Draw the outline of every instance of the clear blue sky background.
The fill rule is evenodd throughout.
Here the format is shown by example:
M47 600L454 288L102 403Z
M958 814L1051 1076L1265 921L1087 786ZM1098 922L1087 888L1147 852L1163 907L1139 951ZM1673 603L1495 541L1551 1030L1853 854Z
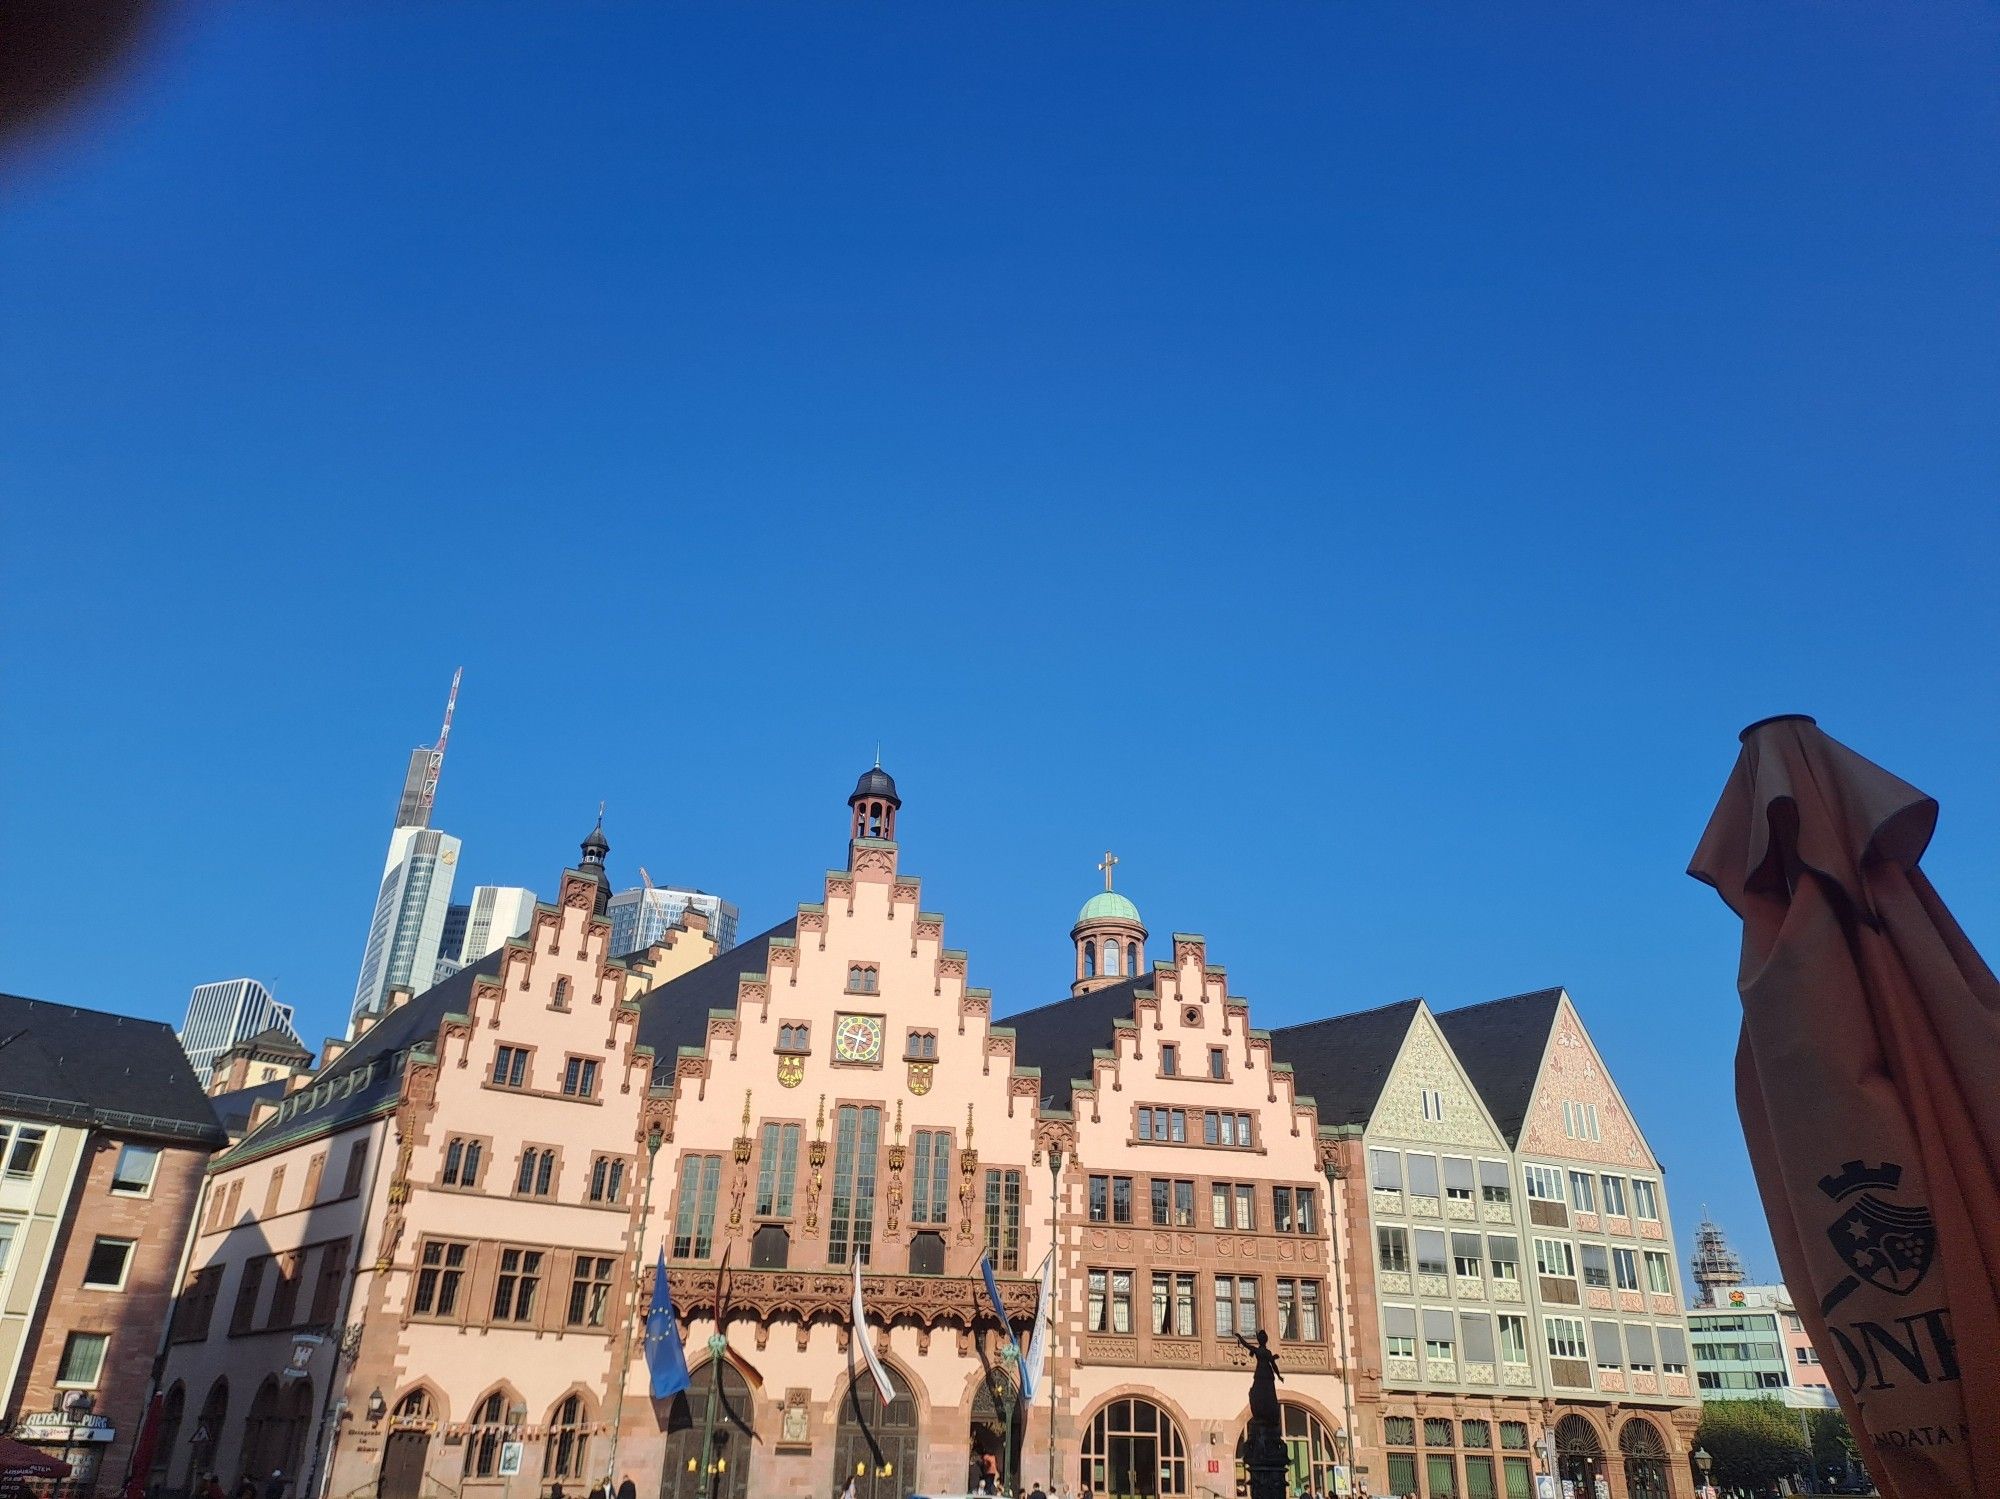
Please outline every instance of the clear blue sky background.
M1446 1007L1560 981L1571 988L1667 1166L1684 1239L1705 1199L1764 1271L1769 1258L1729 1093L1736 927L1683 869L1750 718L1798 708L1945 802L1929 868L1976 937L1999 943L2000 719L1994 700L2000 35L1977 4L1321 4L195 7L91 110L0 163L0 493L5 495L1 988L176 1020L195 982L258 975L322 1034L344 1014L408 748L432 737L452 667L467 673L437 820L466 841L461 880L553 886L604 797L615 870L724 891L754 930L784 915L842 855L843 796L877 744L905 790L904 858L1003 1010L1063 993L1070 923L1107 845L1156 934L1201 930L1264 1025L1421 994Z

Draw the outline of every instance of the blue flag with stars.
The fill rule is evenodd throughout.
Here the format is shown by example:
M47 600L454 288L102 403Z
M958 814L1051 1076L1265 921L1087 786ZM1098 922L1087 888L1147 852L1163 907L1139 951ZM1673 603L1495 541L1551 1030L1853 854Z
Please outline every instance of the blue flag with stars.
M674 1313L662 1244L658 1257L654 1291L647 1319L644 1348L650 1375L650 1392L653 1399L666 1399L689 1388L690 1380L683 1344Z

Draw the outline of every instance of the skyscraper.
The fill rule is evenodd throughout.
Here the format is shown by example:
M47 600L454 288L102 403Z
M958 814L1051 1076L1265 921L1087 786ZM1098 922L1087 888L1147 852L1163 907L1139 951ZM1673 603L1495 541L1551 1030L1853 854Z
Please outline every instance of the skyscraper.
M199 1082L205 1085L216 1057L232 1046L275 1027L299 1042L293 1023L293 1007L277 1002L265 987L254 979L242 978L196 986L192 993L178 1037Z
M521 887L475 886L468 904L450 906L447 913L436 968L435 981L440 982L501 947L508 940L526 933L538 901L534 891Z
M411 753L351 1010L349 1033L362 1015L380 1012L393 988L427 989L434 980L460 847L460 840L429 826L462 671L455 673L438 742Z
M706 892L672 887L651 886L630 889L611 898L609 908L612 924L611 951L620 956L651 946L691 908L703 913L720 952L735 946L739 910L734 905Z

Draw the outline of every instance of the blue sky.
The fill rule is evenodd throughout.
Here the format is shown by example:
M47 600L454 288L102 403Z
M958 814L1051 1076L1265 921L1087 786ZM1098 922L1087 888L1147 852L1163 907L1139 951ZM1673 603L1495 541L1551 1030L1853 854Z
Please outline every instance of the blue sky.
M2000 741L1994 694L2000 22L1978 5L1642 7L1471 4L193 7L91 109L0 159L0 493L3 505L0 988L176 1020L195 982L255 974L325 1033L350 994L406 751L432 737L452 668L466 679L437 821L466 841L461 880L553 886L605 798L615 875L698 883L738 901L751 931L783 916L842 855L844 794L877 745L904 788L903 856L1003 1010L1062 993L1070 924L1107 846L1156 935L1199 929L1262 1024L1423 994L1440 1007L1567 983L1665 1161L1684 1238L1703 1203L1768 1267L1729 1087L1736 929L1684 868L1749 719L1799 709L1944 801L1929 869L1977 940L1996 941Z

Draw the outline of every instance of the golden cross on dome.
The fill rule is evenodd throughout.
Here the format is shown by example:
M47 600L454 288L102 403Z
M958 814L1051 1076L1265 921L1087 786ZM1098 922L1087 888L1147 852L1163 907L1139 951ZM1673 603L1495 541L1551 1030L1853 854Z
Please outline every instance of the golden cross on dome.
M1115 854L1107 850L1101 863L1097 867L1104 873L1106 891L1111 891L1113 887L1113 870L1119 859Z

